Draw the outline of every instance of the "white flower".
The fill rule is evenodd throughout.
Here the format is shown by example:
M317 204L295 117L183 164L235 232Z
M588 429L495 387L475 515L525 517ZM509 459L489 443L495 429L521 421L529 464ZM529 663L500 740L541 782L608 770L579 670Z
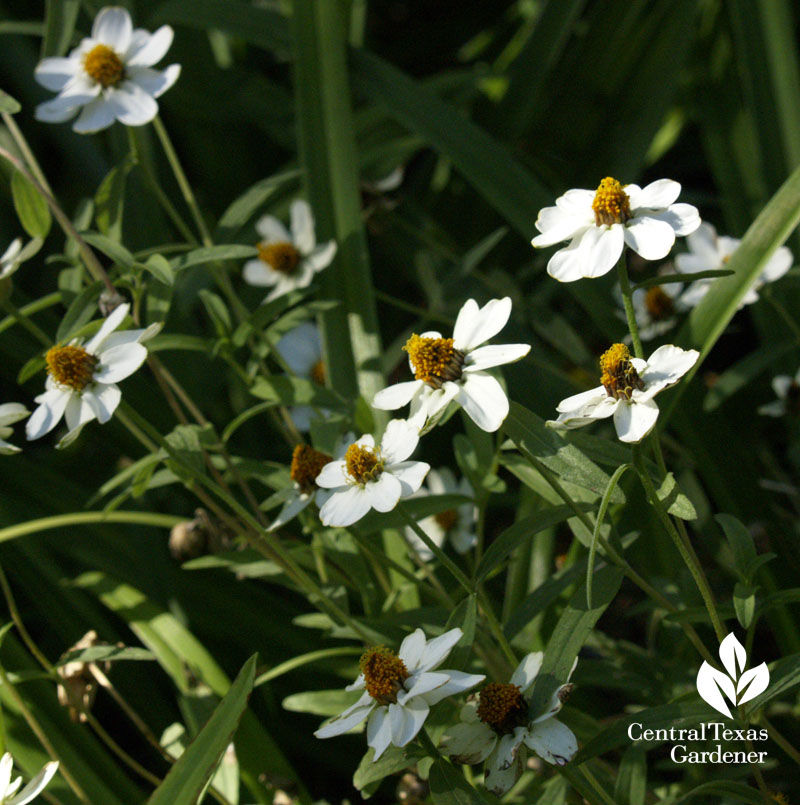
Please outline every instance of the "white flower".
M675 261L680 273L695 273L703 271L725 269L730 258L740 245L742 240L726 236L719 236L712 225L704 222L696 231L687 237L688 253L676 255ZM758 300L759 296L758 291L765 285L778 279L788 272L793 262L793 254L787 247L781 246L773 253L761 273L749 289L739 304L739 309ZM683 294L681 298L682 303L688 307L696 306L709 290L713 279L703 279L693 282Z
M477 509L471 501L456 507L424 518L417 524L439 548L448 537L458 553L467 553L477 542L475 531ZM430 470L426 480L426 487L422 487L414 497L430 495L457 494L472 498L474 493L468 480L464 477L459 484L450 468L445 467L438 470ZM434 554L408 525L405 529L406 540L420 558L425 561L430 561Z
M19 256L22 249L22 239L17 237L0 257L0 280L10 276L16 271L19 266Z
M16 793L22 782L22 777L18 778L12 782L11 780L13 761L11 754L7 752L0 759L0 805L24 805L32 801L40 794L50 781L58 769L59 763L55 761L48 762L20 792Z
M578 661L573 664L566 684L560 686L552 696L544 712L531 719L529 695L541 667L543 655L540 651L525 656L513 674L509 683L491 683L481 690L476 701L468 702L460 712L461 723L447 730L440 743L440 749L457 762L470 765L486 761L484 784L492 793L501 796L512 787L522 773L525 753L523 745L551 764L564 765L572 759L578 748L576 739L571 730L555 718L574 687L568 682Z
M699 354L696 350L685 350L672 345L665 345L658 348L647 361L632 357L624 344L615 344L604 353L600 360L602 373L600 386L565 399L557 406L558 420L550 420L546 424L557 429L573 429L587 425L596 420L613 416L618 437L622 442L635 443L644 438L655 425L659 410L653 398L662 390L676 383L697 361Z
M152 34L142 29L134 29L128 11L120 7L106 7L100 11L94 21L91 37L86 38L65 58L47 58L41 61L34 72L37 82L49 90L59 93L56 98L38 105L34 116L40 121L58 123L72 119L82 106L83 110L73 125L73 132L92 133L109 127L116 120L128 126L143 125L153 120L158 112L157 99L175 83L180 73L180 65L174 64L161 71L151 68L165 56L172 42L174 30L166 24Z
M367 719L367 743L374 751L373 762L378 760L389 745L404 747L417 735L429 713L430 707L446 697L468 690L483 681L485 676L438 668L464 634L458 627L428 641L422 629L418 628L404 639L397 654L382 646L370 649L360 658L361 675L345 689L365 691L355 703L314 733L316 737L323 739L343 734Z
M508 321L512 305L510 297L491 300L480 309L474 299L467 300L458 314L452 338L443 338L440 333L431 331L410 338L403 349L409 353L409 364L415 380L392 385L378 392L374 397L373 406L385 410L393 410L411 403L409 420L419 425L423 431L430 428L453 400L460 404L478 426L488 432L497 431L509 412L508 398L498 380L483 370L522 359L529 351L531 345L519 344L479 346L499 333Z
M83 346L76 340L69 345L52 347L46 354L48 375L45 392L34 399L39 405L26 424L27 440L38 439L52 430L64 415L70 432L56 446L64 447L76 438L85 424L96 418L101 424L109 421L120 402L121 392L116 384L136 371L147 357L147 350L142 343L157 332L159 324L143 329L114 333L128 313L129 304L122 304L111 313L94 336Z
M797 415L800 410L800 369L795 376L781 375L774 377L772 381L772 387L778 399L762 406L757 409L759 414L775 417L779 417L789 414Z
M30 412L21 404L17 403L7 403L0 405L0 454L7 455L19 452L21 449L5 441L13 432L12 428L6 427L28 416Z
M248 284L261 287L274 286L264 301L269 301L298 288L308 287L315 274L330 265L336 254L337 244L332 240L320 245L316 244L314 218L310 207L305 200L295 200L291 206L291 235L278 219L270 215L263 216L256 224L256 231L262 239L258 244L259 257L245 262L242 276Z
M395 508L399 500L417 492L430 467L427 463L407 460L416 448L419 439L418 428L404 420L393 420L387 425L380 448L376 448L374 438L366 434L347 448L343 459L332 461L324 466L316 478L317 485L332 492L320 509L321 522L327 526L348 526L358 521L372 508L380 512L387 512Z
M322 347L318 327L310 322L304 322L288 332L276 343L275 348L292 372L298 377L312 380L321 386L325 386L325 368L322 353ZM288 411L297 429L302 432L309 432L312 419L319 417L324 418L330 413L325 409L315 410L311 405L292 406Z
M666 179L658 180L642 188L634 184L622 185L612 177L605 177L596 191L572 188L556 200L556 206L541 209L535 225L540 233L531 241L534 247L548 247L564 241L570 241L569 245L556 252L549 261L547 272L562 283L602 276L612 269L619 260L626 245L648 261L665 258L674 244L675 237L687 235L700 225L700 217L695 206L675 202L681 190L680 183Z

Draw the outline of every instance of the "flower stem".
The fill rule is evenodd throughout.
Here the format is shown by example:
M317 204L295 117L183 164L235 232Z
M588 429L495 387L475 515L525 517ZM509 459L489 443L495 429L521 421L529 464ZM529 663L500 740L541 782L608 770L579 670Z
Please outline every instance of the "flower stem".
M4 300L1 305L7 313L21 326L25 329L37 340L45 347L51 347L52 341L46 333L33 322L23 315L19 309L8 300Z
M627 321L631 337L635 357L642 359L644 358L643 350L632 300L632 292L628 276L626 261L626 252L624 249L617 266L621 293Z
M422 746L427 752L429 756L435 759L441 759L443 757L423 726L417 736Z
M681 536L663 506L645 466L641 451L638 445L632 445L633 462L649 500L693 577L700 591L717 637L720 643L725 638L726 632L719 617L711 589L697 557L693 550Z

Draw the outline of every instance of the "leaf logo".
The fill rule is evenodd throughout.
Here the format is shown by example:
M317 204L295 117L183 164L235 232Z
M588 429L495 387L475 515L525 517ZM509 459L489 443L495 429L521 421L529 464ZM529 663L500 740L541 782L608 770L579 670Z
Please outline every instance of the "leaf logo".
M720 644L719 655L727 674L717 670L704 661L698 673L696 683L699 694L708 704L722 714L732 718L731 711L723 695L735 706L740 705L755 698L768 687L770 678L769 670L764 662L755 668L745 671L747 660L745 649L731 632Z

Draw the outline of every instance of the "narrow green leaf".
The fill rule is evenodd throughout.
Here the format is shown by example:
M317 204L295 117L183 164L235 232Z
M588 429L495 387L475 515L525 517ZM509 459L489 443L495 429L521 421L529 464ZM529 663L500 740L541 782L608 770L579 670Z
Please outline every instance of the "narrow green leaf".
M204 247L193 250L172 260L171 263L172 269L176 272L192 266L228 260L238 260L257 256L258 252L255 247L235 244L226 244L210 247Z
M34 238L45 238L50 230L51 222L51 214L46 202L31 182L21 173L15 170L11 178L11 184L14 206L21 224L28 234Z
M423 750L413 743L402 748L391 745L377 761L373 760L375 751L370 747L361 760L353 776L353 786L362 793L362 798L366 799L371 792L367 789L390 775L405 770L426 756Z
M460 770L444 759L437 759L431 768L429 776L430 792L434 805L489 805L488 800L475 788L468 783Z
M638 282L633 287L634 290L643 289L650 287L679 282L694 282L701 279L708 279L726 276L730 276L734 273L730 270L717 269L719 270L710 270L693 273L681 273L677 272L657 275Z
M88 286L72 301L60 323L56 335L56 343L62 343L68 341L82 328L91 321L98 311L97 303L104 286L102 282L98 281Z
M445 631L458 627L462 630L463 635L451 652L448 658L448 666L456 670L463 670L472 652L472 646L475 637L477 614L477 596L473 593L464 598L453 611L448 618Z
M246 707L254 682L257 655L253 655L246 663L207 723L170 770L148 801L149 805L195 805L203 788L215 770L233 736Z
M741 626L746 629L750 626L755 612L756 600L755 589L749 585L741 582L737 582L734 588L733 597L733 603L737 618Z
M715 801L721 801L718 797L723 797L726 802L732 797L734 802L748 803L755 805L763 805L764 797L758 790L739 782L722 780L717 780L701 784L674 801L676 805L695 801L697 797L703 797L702 802L708 802L709 795L714 795Z
M80 7L80 0L46 0L45 6L46 10L44 34L41 57L64 56L72 40L75 24Z
M59 659L55 666L60 667L73 662L91 663L123 660L132 661L155 661L155 656L151 651L138 647L122 647L114 645L99 645L85 649L69 652Z
M207 289L201 289L198 294L208 314L214 325L218 336L221 337L229 335L232 328L231 318L227 307L222 298L217 294Z
M625 751L622 757L614 789L614 800L617 805L645 805L646 798L647 772L647 761L646 752L643 746L635 744Z
M160 282L168 286L172 286L174 282L174 274L170 263L162 254L152 254L143 265L144 269L150 273Z
M685 520L692 520L697 519L697 513L691 501L680 491L673 474L668 472L657 492L659 499L666 509L668 513Z
M748 716L754 713L772 699L788 692L800 684L800 654L794 654L783 658L773 665L770 671L770 685L763 693L747 704Z
M333 391L304 378L284 376L273 376L269 378L259 377L250 388L250 392L253 396L277 405L307 405L338 410L346 410L347 406L341 398Z
M721 513L716 515L715 519L723 530L733 553L734 566L744 581L751 577L747 574L748 565L756 558L757 554L752 536L746 527L736 518L729 514Z
M121 244L103 234L92 232L84 232L80 235L86 242L100 251L108 257L115 263L129 270L134 268L136 264L136 260L128 249Z
M15 114L21 110L21 106L17 100L7 93L0 89L0 113L11 114Z
M122 161L110 170L101 183L94 197L95 207L95 220L100 233L118 242L122 240L122 222L126 184L128 175L133 166L133 162L129 154L124 157Z

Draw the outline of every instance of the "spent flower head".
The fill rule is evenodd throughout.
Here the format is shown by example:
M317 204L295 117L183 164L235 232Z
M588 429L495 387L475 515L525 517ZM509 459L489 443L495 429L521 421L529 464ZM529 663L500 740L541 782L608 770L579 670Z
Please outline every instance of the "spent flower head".
M646 260L658 260L667 256L677 236L687 235L700 225L698 210L690 204L675 203L681 190L680 183L667 179L658 180L642 188L634 184L623 185L613 177L605 177L596 190L571 189L556 200L556 206L541 209L535 225L540 233L531 241L534 247L545 247L569 240L569 245L557 251L549 260L547 270L551 277L563 282L602 276L615 266L627 245Z
M180 65L174 64L161 71L152 68L165 56L173 40L173 29L166 24L152 34L143 29L134 29L128 11L120 7L106 7L100 11L94 21L91 36L86 38L65 58L46 58L39 63L34 74L36 81L47 89L58 93L57 97L36 107L36 119L57 124L71 119L82 109L72 128L77 133L92 133L109 127L116 120L128 126L143 125L153 120L158 112L157 99L174 84L180 73Z

